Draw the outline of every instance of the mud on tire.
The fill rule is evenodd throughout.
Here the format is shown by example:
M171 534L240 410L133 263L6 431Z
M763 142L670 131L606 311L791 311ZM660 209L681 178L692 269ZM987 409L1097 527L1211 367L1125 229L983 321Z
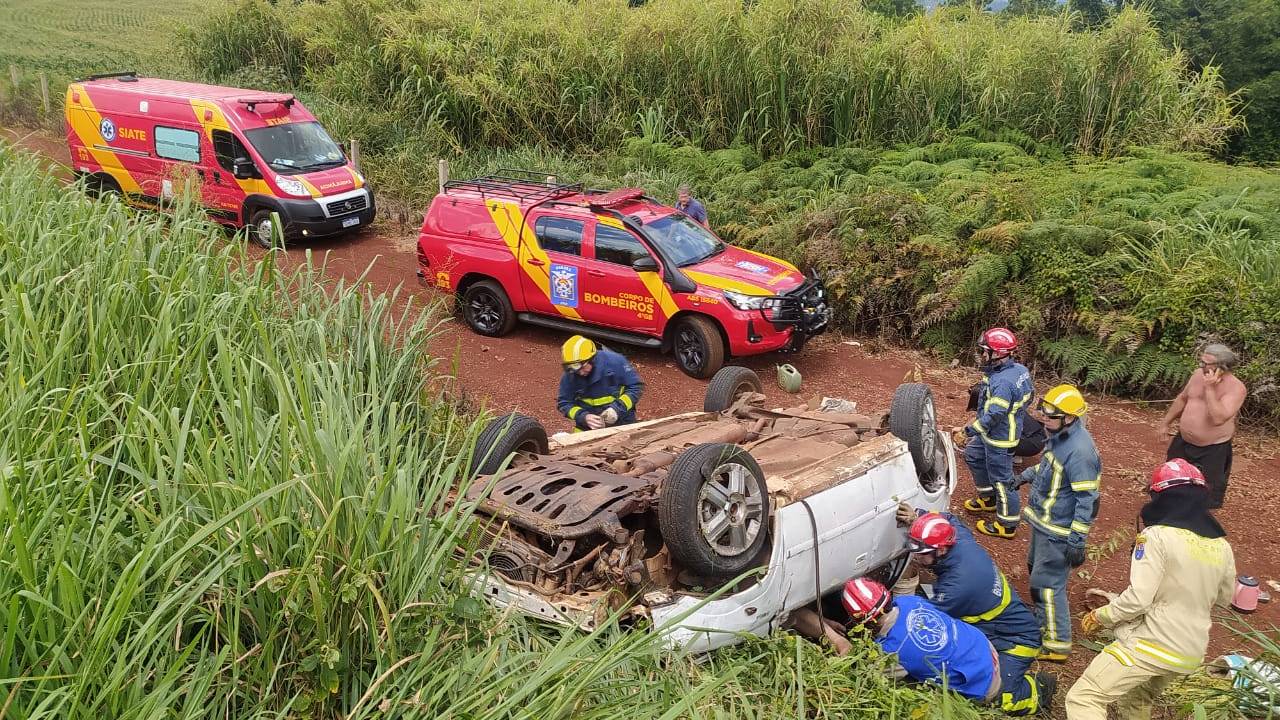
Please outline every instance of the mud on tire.
M898 386L894 395L889 417L889 428L893 435L906 442L918 473L924 473L934 466L937 448L941 443L938 435L935 405L930 388L923 383L906 383Z
M755 459L745 450L732 444L706 443L691 447L676 458L660 491L658 511L661 532L672 557L684 568L701 577L728 579L754 567L769 533L770 503L764 475Z
M704 412L720 412L733 406L741 394L749 392L763 393L763 386L760 378L752 369L740 366L726 366L717 371L710 382L704 396Z
M492 419L477 438L471 462L472 474L488 475L496 472L513 453L545 454L549 452L548 438L544 427L534 418L518 413L513 413Z

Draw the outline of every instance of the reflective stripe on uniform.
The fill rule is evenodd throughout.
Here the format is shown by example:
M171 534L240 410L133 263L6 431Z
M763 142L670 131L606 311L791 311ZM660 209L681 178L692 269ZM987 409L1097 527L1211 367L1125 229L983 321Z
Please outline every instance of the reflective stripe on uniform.
M1041 506L1043 510L1041 520L1046 524L1050 523L1051 514L1059 493L1061 489L1064 469L1052 451L1046 450L1043 457L1045 462L1048 462L1052 470L1050 488Z
M579 406L575 405L570 408L566 416L571 420L575 420L577 414L581 412L583 408Z
M1071 522L1070 531L1081 534L1088 534L1092 525L1076 521Z
M1034 713L1039 709L1039 703L1038 688L1034 678L1030 676L1026 676L1030 689L1030 693L1028 697L1018 702L1013 702L1013 697L1011 693L1002 693L1001 706L1001 710L1008 714L1017 713L1027 714Z
M1134 644L1134 650L1162 663L1183 669L1194 670L1200 665L1200 660L1180 655L1149 641L1137 640Z
M625 393L626 389L624 385L619 392L619 400L627 411L631 410L634 406L634 402L630 396Z
M1043 589L1043 603L1046 614L1046 637L1044 641L1044 647L1054 649L1051 647L1057 640L1057 634L1056 611L1054 604L1054 591L1051 589Z
M1001 601L993 608L981 614L961 617L961 620L967 623L974 623L993 620L1002 614L1011 602L1012 596L1012 592L1005 576L1001 573L1002 591Z
M1103 651L1112 656L1123 665L1126 667L1135 667L1133 659L1115 642L1105 647Z
M1024 509L1022 516L1036 527L1050 533L1064 537L1069 536L1072 530L1068 527L1063 527L1052 524L1034 512L1032 508L1029 507Z
M617 400L616 396L612 395L594 398L578 398L578 402L593 406L602 406L611 404Z
M1075 482L1071 483L1071 489L1077 492L1081 492L1094 490L1098 490L1100 486L1100 478L1096 477L1094 479L1090 480Z
M1023 645L1015 645L1004 651L1004 653L1015 657L1024 658L1036 658L1040 653L1040 648L1036 647L1031 647Z

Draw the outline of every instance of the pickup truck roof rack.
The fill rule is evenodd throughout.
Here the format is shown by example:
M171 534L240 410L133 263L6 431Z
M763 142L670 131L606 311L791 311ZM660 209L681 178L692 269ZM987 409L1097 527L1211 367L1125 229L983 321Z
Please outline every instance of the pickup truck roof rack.
M584 192L582 183L565 183L547 182L552 173L528 170L508 169L499 169L497 173L466 180L449 181L444 184L445 192L455 189L477 192L482 195L494 195L511 196L525 202L543 202Z

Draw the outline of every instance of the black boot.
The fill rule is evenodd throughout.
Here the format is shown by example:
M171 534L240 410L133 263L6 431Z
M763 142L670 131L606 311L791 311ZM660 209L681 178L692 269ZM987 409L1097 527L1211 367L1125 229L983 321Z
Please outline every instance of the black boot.
M1045 672L1035 672L1034 679L1037 687L1038 695L1038 706L1036 712L1037 715L1048 715L1052 707L1054 698L1057 692L1058 680L1058 675Z

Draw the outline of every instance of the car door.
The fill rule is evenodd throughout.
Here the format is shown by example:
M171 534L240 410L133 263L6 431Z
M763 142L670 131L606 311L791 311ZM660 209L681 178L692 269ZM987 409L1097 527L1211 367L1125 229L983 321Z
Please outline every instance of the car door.
M583 253L581 281L583 302L579 310L586 321L639 333L656 334L658 309L654 298L633 266L636 260L653 257L649 250L640 239L611 218L606 218L592 223L592 231L589 235L588 246Z
M527 240L521 247L519 261L527 269L519 275L525 302L530 311L545 315L579 318L582 305L581 279L583 240L587 228L586 220L542 213L530 220L533 231L532 247ZM541 283L545 276L546 284Z
M252 163L251 155L241 141L228 130L214 129L209 132L209 145L216 164L210 167L202 187L203 201L210 214L221 220L239 223L241 206L247 194L235 177L235 166L237 161Z

